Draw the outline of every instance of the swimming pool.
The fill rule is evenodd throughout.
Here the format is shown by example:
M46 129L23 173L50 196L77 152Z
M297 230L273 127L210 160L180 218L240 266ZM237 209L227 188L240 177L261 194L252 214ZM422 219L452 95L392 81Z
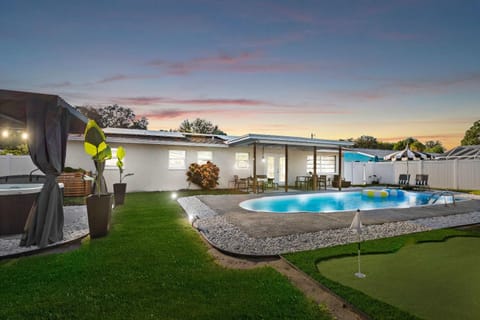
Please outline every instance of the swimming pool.
M265 197L243 201L239 205L244 209L252 211L279 213L292 213L305 212L322 213L361 210L369 210L389 208L406 208L431 204L435 203L440 204L453 202L452 196L441 196L439 199L432 197L432 193L424 192L411 192L394 189L365 189L361 191L325 193L293 195Z

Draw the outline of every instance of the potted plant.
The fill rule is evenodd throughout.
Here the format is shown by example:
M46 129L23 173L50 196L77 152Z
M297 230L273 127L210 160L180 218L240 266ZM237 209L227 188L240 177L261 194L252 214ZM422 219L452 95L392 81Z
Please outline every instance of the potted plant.
M113 184L114 192L114 202L115 206L122 205L124 202L126 190L126 183L123 183L123 181L126 177L134 175L135 174L131 173L123 174L124 171L123 166L123 161L122 161L126 154L125 149L121 146L119 146L117 150L117 162L116 164L119 170L119 183L117 183Z
M111 158L111 150L107 143L102 129L98 126L94 120L89 120L86 127L84 137L84 146L85 152L91 156L97 170L94 182L94 194L89 195L86 200L87 206L88 220L91 238L96 238L104 236L109 232L112 208L113 196L107 192L106 183L103 174L106 160Z

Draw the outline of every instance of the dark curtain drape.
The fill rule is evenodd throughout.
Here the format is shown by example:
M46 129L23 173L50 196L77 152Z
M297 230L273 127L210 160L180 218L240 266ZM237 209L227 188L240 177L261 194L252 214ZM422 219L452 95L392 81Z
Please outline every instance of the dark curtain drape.
M69 130L70 114L66 108L62 107L61 103L56 96L48 100L29 101L26 108L27 125L29 129L29 150L33 162L46 176L46 181L31 211L25 227L25 231L20 242L20 246L26 246L35 245L43 247L63 239L64 214L63 209L63 198L56 179L63 171L66 153L66 146Z

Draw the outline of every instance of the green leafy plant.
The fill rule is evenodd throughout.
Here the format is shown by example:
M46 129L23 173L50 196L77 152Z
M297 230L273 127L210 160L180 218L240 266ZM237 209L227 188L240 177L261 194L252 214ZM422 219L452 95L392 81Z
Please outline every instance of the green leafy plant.
M20 144L15 147L7 148L6 148L1 151L0 150L0 155L7 155L9 154L18 156L23 155L28 155L29 153L28 145L26 144Z
M126 154L125 149L121 146L119 146L117 150L117 162L116 164L119 169L119 179L121 184L124 178L125 179L126 177L134 175L134 173L128 173L124 175L123 173L124 171L123 167L124 165L123 160Z
M194 163L190 164L189 168L186 174L188 182L193 183L199 186L203 189L211 189L215 188L218 184L219 174L219 169L216 165L209 161L206 163L201 165Z
M103 131L97 124L94 120L89 120L86 127L84 135L84 148L86 153L90 155L95 163L97 169L97 173L95 178L96 194L98 197L102 192L103 176L104 166L104 162L108 159L110 159L112 155L110 146L106 142L106 138Z

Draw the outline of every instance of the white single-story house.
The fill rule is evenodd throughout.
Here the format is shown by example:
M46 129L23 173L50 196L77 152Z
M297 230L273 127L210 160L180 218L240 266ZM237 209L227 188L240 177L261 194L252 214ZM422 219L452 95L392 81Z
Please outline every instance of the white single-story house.
M293 185L297 176L303 176L309 174L326 175L330 178L337 174L342 176L343 158L342 149L351 146L352 142L297 137L254 134L249 134L239 137L205 134L198 134L131 129L104 128L108 144L112 147L114 157L106 163L105 176L110 191L113 183L119 182L119 172L116 166L116 148L123 146L127 152L124 161L125 173L135 173L127 179L128 191L163 191L196 188L188 185L186 173L190 164L195 162L201 164L209 160L220 168L219 188L231 188L234 175L243 178L259 175L266 175L288 191L288 185ZM94 171L93 160L84 152L83 135L69 135L66 166Z

